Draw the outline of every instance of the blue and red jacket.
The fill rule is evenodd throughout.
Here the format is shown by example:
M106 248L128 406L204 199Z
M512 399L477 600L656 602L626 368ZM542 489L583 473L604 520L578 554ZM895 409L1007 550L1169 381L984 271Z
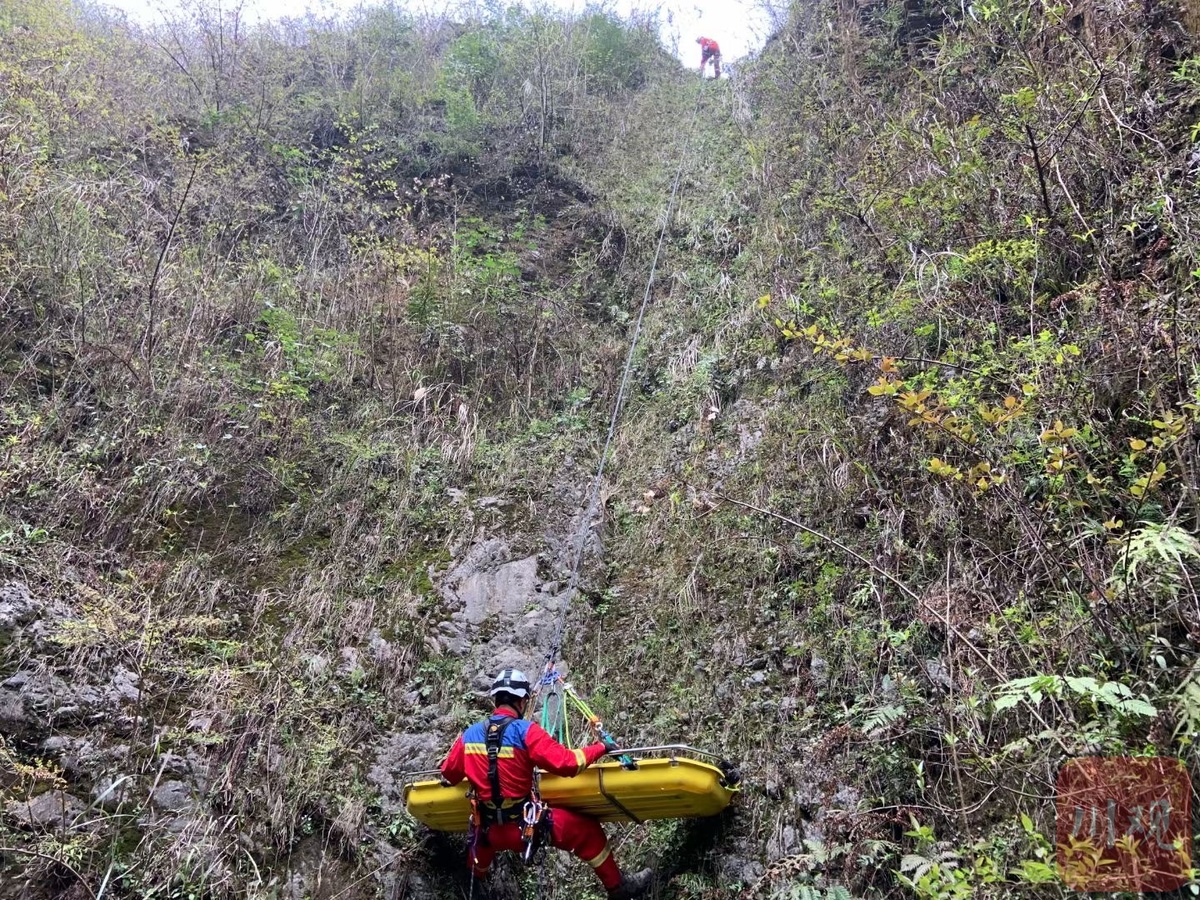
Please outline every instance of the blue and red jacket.
M574 777L606 753L605 746L601 741L576 750L563 746L538 724L516 717L503 732L497 764L503 801L528 798L532 789L534 767L564 777ZM474 788L480 800L495 804L489 780L486 730L488 723L516 715L508 706L495 709L489 719L472 725L458 738L440 767L442 776L453 785L467 779Z

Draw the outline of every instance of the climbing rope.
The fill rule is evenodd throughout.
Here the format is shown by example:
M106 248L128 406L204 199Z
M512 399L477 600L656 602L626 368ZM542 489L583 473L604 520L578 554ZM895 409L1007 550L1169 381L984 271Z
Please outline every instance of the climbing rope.
M569 580L561 604L556 629L545 659L544 671L533 690L533 700L546 687L552 691L542 704L541 725L563 743L570 747L570 734L563 698L572 702L586 718L600 740L606 733L599 718L562 678L555 665L561 650L569 608L577 592L587 535L596 514L609 453L625 403L635 355L668 227L673 216L682 178L690 152L703 92L702 81L687 129L687 138L672 185L646 285L625 360L605 439L592 482L586 509L572 540ZM536 897L547 897L549 884L546 873L546 858L543 854L539 864ZM559 698L552 714L550 704L551 695ZM629 757L623 755L621 764L635 765Z
M544 675L534 690L535 696L542 687L555 683L554 678L547 682L547 677L554 673L554 665L561 651L568 611L578 589L583 556L588 534L597 511L608 455L625 403L635 355L666 235L673 215L681 181L690 154L704 86L702 81L687 129L687 138L672 185L663 221L632 336L628 349L606 436L589 494L588 505L573 538L569 580L564 596L554 637L546 656Z

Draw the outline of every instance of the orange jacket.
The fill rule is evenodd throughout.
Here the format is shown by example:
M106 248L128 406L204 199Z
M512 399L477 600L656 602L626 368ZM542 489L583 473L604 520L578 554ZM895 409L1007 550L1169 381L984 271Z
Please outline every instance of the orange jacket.
M702 36L699 40L702 50L702 56L707 57L720 54L720 49L717 42Z

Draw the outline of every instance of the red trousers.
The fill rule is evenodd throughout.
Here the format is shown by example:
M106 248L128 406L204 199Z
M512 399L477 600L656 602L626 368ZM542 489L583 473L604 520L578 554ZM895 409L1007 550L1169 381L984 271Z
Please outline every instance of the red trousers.
M556 808L549 811L551 818L550 845L569 852L592 866L606 890L617 888L621 880L620 871L609 849L605 833L597 820L569 810ZM486 876L497 850L523 852L524 846L519 822L509 822L502 824L491 824L484 833L473 836L468 852L468 862L477 878Z

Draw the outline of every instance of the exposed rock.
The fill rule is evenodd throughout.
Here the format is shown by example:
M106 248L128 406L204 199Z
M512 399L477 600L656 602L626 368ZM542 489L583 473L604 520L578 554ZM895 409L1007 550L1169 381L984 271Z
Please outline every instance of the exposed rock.
M126 669L117 669L107 685L99 686L80 681L68 680L52 672L28 670L18 672L0 685L0 709L18 709L5 704L3 695L18 698L20 706L15 718L18 722L37 727L58 726L82 723L91 724L103 718L110 719L114 710L137 700L139 696L138 675Z
M792 855L800 849L802 836L798 829L792 825L784 825L768 844L768 859L772 861Z
M139 699L141 692L139 682L139 676L135 673L119 666L115 671L105 692L105 700L109 703L115 704L132 703Z
M194 760L189 756L183 756L170 752L160 755L158 763L161 771L165 774L179 776L191 775L194 769Z
M510 548L502 541L493 539L474 545L439 585L439 591L451 609L450 615L438 625L434 633L426 635L426 644L434 655L470 656L475 670L473 685L478 692L486 691L496 671L510 666L529 671L539 668L545 651L557 629L559 613L563 599L558 582L540 582L538 575L538 558L532 556L512 560Z
M719 682L714 688L714 694L717 699L723 701L730 700L739 695L740 691L740 687L730 678L726 678Z
M603 541L600 527L604 517L603 505L598 503L589 521L585 521L589 511L591 481L593 474L590 464L585 470L574 459L567 459L557 471L557 482L552 497L548 499L549 514L546 519L542 539L546 549L540 557L547 571L562 583L568 581L572 564L576 557L580 558L578 585L582 594L596 593L604 589L608 580Z
M478 626L491 616L515 617L523 611L527 602L537 594L537 565L536 556L508 562L508 546L502 541L493 539L473 547L463 560L447 577L441 585L443 596L466 614L466 621L471 625Z
M921 662L920 664L928 677L934 684L947 689L953 688L953 680L944 662L938 658L933 658Z
M103 704L104 698L100 691L88 684L70 683L48 671L22 670L0 684L0 727L7 731L18 732L43 729L56 725L86 722Z
M827 683L828 677L828 662L824 658L814 654L811 659L810 664L810 673L813 683L819 686L823 686Z
M189 812L196 808L197 804L191 787L182 781L170 780L161 783L152 791L151 802L154 807L165 812L180 814Z
M348 892L355 883L353 869L334 854L328 852L323 837L310 837L303 840L287 859L287 879L277 896L286 900L329 900L340 897L344 900L359 900L366 892Z
M44 604L34 598L26 585L20 582L7 582L0 585L0 633L17 628L35 619L44 608Z
M545 606L525 613L517 623L514 633L515 642L519 647L542 648L548 647L554 632L557 628L561 598L546 598Z
M390 666L396 659L396 652L392 643L382 636L378 629L372 629L367 636L368 653L377 666Z
M70 826L77 816L85 810L85 804L77 798L60 790L53 790L29 799L9 801L5 808L6 817L18 827L34 830L58 830Z
M102 775L93 783L91 795L93 805L108 810L115 809L130 793L133 787L133 781L127 774Z
M415 871L410 870L394 873L386 872L381 880L385 891L390 888L392 892L384 895L388 896L422 898L437 896L437 892L432 881L424 875Z
M442 621L438 626L439 636L434 639L443 651L459 656L465 656L469 651L471 642L467 636L466 630L462 624L452 621Z
M436 768L449 747L448 741L441 740L433 730L429 732L413 733L392 733L380 742L375 762L368 773L367 780L379 789L381 796L381 808L385 814L393 814L403 809L403 777L405 773Z
M488 644L483 655L483 666L476 671L470 683L476 693L483 695L489 691L495 676L501 670L507 668L515 668L532 675L540 670L538 663L538 651L534 646L526 650L522 650L503 641L493 641Z
M737 882L748 885L752 884L764 874L765 868L761 862L733 854L718 856L717 861L717 870L723 881L730 882Z

